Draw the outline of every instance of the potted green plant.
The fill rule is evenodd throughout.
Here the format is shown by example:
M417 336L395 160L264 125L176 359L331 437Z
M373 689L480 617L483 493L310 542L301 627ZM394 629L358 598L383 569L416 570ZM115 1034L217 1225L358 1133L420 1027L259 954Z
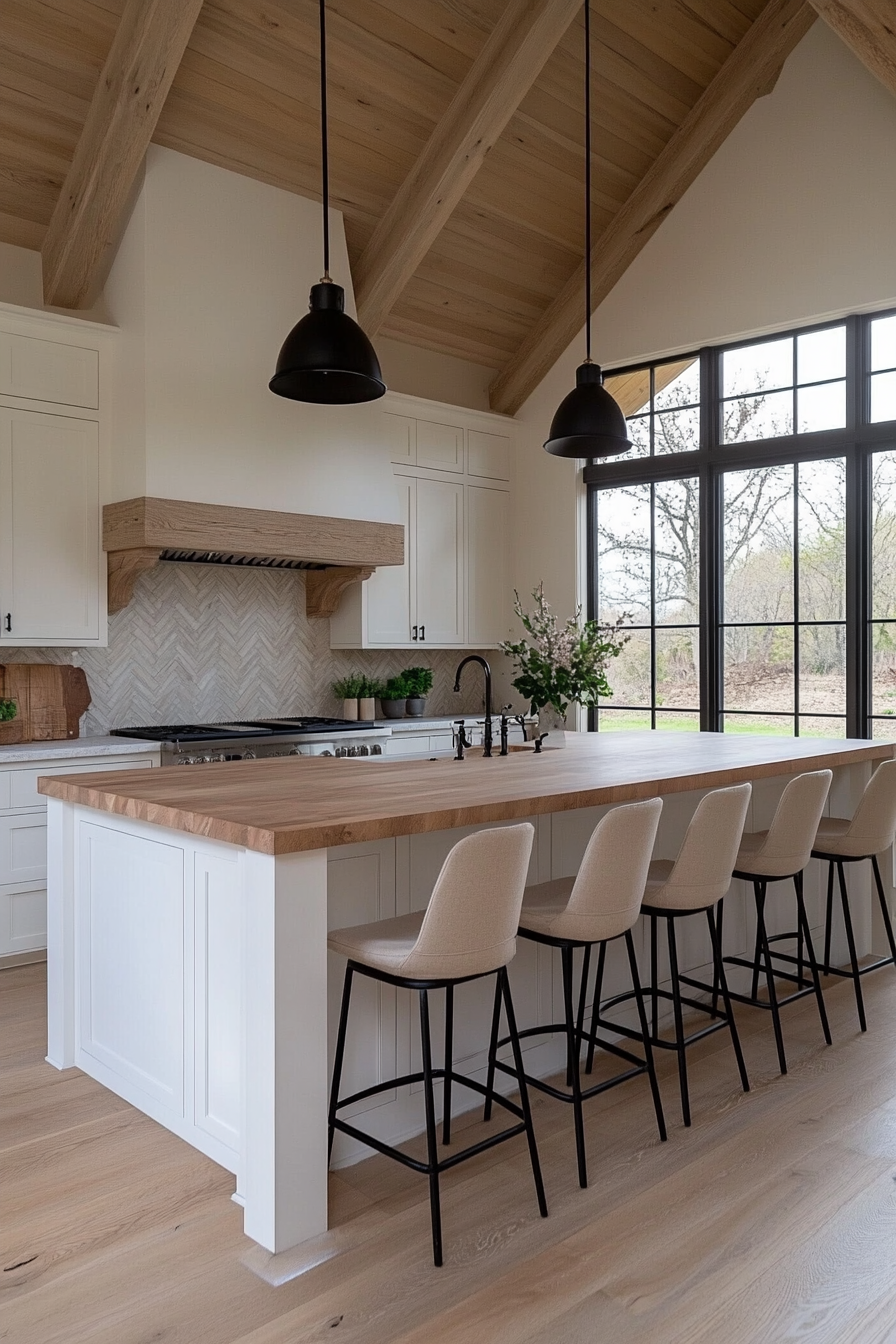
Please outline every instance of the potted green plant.
M380 690L380 699L383 711L384 717L395 719L404 717L406 710L406 703L409 695L408 684L404 672L388 679Z
M347 720L357 720L359 712L358 700L364 679L360 674L353 673L334 682L331 687L335 698L342 700L342 717Z
M17 700L6 698L0 698L0 723L8 722L14 719L17 714Z
M433 673L430 668L422 667L412 667L403 670L402 674L407 690L406 712L410 716L421 716L425 713L426 697L433 687Z
M532 713L539 715L539 727L563 728L570 703L592 706L612 693L606 674L609 661L618 656L630 637L619 632L624 615L614 624L602 625L592 620L583 620L580 606L573 617L561 622L552 611L544 595L542 583L531 593L536 605L531 615L523 609L519 594L515 592L515 610L529 638L501 643L499 647L513 660L517 674L511 683L530 703Z
M376 698L380 693L381 687L379 682L375 679L363 675L359 677L358 699L359 719L363 721L372 721L376 718L375 709Z

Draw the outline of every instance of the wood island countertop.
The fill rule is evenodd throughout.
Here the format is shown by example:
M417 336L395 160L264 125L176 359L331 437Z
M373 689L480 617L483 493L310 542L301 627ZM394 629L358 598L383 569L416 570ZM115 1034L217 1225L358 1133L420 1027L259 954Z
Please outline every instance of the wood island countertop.
M298 757L41 778L40 792L56 799L276 855L601 805L891 757L896 744L863 740L801 739L662 731L567 735L567 748L543 752L517 751L503 758L431 761Z

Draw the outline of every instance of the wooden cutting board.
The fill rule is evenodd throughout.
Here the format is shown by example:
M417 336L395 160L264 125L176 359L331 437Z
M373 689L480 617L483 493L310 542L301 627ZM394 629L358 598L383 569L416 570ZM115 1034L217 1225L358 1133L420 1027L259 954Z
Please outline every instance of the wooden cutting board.
M19 705L16 718L8 722L0 722L0 745L79 738L79 719L92 702L84 669L65 665L24 663L0 665L0 698L14 698Z

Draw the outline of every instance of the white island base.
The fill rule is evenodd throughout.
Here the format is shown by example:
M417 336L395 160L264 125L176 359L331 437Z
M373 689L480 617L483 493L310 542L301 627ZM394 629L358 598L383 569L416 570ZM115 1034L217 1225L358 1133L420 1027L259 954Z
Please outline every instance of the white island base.
M235 1174L246 1235L271 1252L280 1252L327 1231L327 1103L329 1067L344 964L326 950L326 929L384 918L425 906L445 853L472 826L275 856L51 797L49 801L49 1062L60 1069L76 1066ZM420 1067L410 996L362 978L353 995L344 1084L351 1092ZM530 882L574 874L592 830L605 806L538 815ZM520 940L511 978L520 1026L559 1019L559 968L548 949ZM454 1057L460 1069L484 1076L492 987L490 978L458 991ZM422 1093L407 1086L358 1103L362 1126L393 1143L422 1130ZM736 881L725 903L725 951L743 954L753 949L754 927L752 893ZM655 853L673 858L702 791L667 794ZM850 816L872 771L870 759L836 768L828 811ZM849 878L859 952L870 952L874 937L868 874L864 864L851 866ZM708 971L710 952L704 920L684 920L679 930L681 970ZM747 828L766 828L789 774L756 781ZM814 860L807 875L807 905L819 952L824 903L824 871ZM544 1077L563 1065L566 1046L555 1038L528 1050L529 1070ZM769 931L794 927L792 890L782 885L769 891ZM609 958L605 995L629 988L619 956ZM370 1151L338 1135L333 1164L353 1162ZM667 1097L674 1140L677 1097ZM846 960L841 937L836 938L835 959ZM459 1106L479 1104L461 1092Z

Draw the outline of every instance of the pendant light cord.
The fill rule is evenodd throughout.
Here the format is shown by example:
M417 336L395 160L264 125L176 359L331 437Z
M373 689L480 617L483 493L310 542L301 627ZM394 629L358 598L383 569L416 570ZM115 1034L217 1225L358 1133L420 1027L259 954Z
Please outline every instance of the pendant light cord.
M325 0L320 0L320 52L322 175L323 221L323 238L324 280L329 281L329 262L330 258L328 205L329 195L327 86L326 63L326 7Z
M591 255L592 251L591 234L591 48L590 25L590 0L585 0L585 194L585 279L586 301L586 362L591 363Z

